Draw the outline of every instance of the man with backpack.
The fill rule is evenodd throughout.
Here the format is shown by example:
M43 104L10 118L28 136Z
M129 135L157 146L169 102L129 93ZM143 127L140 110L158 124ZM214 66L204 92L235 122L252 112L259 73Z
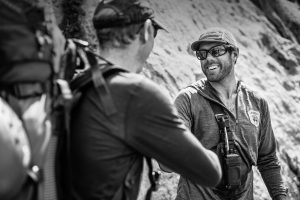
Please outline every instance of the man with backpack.
M93 21L100 47L100 54L107 62L100 62L91 67L92 84L86 86L82 92L82 96L72 110L70 132L70 149L71 161L70 168L72 184L71 194L74 199L95 199L108 200L137 199L143 165L143 156L154 158L161 163L195 182L204 186L214 186L219 182L221 175L220 165L218 159L214 153L204 148L200 142L189 132L178 117L177 112L166 93L162 91L158 85L141 75L135 74L141 71L153 47L156 34L160 29L164 29L154 16L153 9L137 0L103 0L97 7L94 14Z
M287 199L287 192L280 171L280 166L276 152L276 140L272 129L270 115L267 102L235 77L235 65L239 54L239 50L235 39L231 33L224 29L215 27L207 30L201 34L199 40L195 41L191 46L192 50L196 51L196 56L200 60L202 70L207 79L200 80L184 89L180 92L175 101L176 106L180 116L184 121L186 125L205 147L217 153L221 163L223 175L221 182L217 187L211 188L204 187L198 184L186 177L181 176L178 187L176 200L188 199L193 200L223 200L227 199L244 200L253 200L253 173L252 166L257 166L273 200L280 200Z

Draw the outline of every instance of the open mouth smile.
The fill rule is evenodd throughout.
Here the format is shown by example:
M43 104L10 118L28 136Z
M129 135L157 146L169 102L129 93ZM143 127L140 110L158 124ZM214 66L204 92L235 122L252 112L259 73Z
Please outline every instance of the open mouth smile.
M216 64L211 64L213 65L210 65L206 68L211 71L216 69L220 66Z

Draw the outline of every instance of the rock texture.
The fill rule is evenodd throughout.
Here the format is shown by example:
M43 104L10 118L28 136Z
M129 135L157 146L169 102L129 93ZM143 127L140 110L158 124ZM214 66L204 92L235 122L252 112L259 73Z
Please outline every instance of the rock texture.
M282 172L290 192L290 200L300 199L299 189L300 173L300 83L300 45L300 11L300 0L275 0L271 1L263 0L168 0L144 0L149 2L156 12L158 17L168 27L169 33L159 31L153 52L148 61L147 66L142 72L168 90L173 98L180 89L193 82L199 77L203 77L200 65L190 49L190 43L196 40L203 29L214 26L225 27L235 35L240 47L240 55L236 67L237 76L246 83L266 98L269 103L274 131L278 141L278 150L282 167ZM90 21L97 1L93 0L67 0L74 1L84 12L76 16L80 22L77 26L83 33L82 37L96 44ZM178 174L164 174L159 191L154 194L154 199L175 199ZM258 173L255 174L255 199L260 200L271 199ZM59 1L51 0L54 4L57 18L62 21L61 5ZM148 184L143 184L143 189ZM62 28L67 25L62 24Z

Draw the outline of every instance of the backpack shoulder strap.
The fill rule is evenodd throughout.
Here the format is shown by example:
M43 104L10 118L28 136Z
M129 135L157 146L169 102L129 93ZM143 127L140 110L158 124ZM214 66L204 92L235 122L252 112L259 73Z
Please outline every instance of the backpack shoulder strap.
M107 116L109 116L117 112L116 108L115 107L111 98L111 94L108 88L106 81L107 78L111 77L111 76L121 72L125 72L127 71L123 69L112 65L100 65L102 66L92 68L86 71L82 74L78 75L75 79L71 81L71 89L73 92L73 94L80 92L89 85L93 84L94 86L97 90L98 95L101 101L104 105L105 112Z
M104 105L105 113L109 116L113 114L117 111L114 104L112 98L111 100L111 95L106 83L105 79L109 78L111 76L120 72L127 72L124 69L112 66L103 66L105 67L94 68L93 70L89 71L86 77L78 78L71 86L75 91L75 87L80 90L88 84L92 83L97 90L99 97ZM148 176L150 182L150 186L147 191L145 199L150 200L151 198L152 192L157 190L158 182L160 177L160 173L156 171L153 171L153 167L152 162L150 157L145 157L148 168L149 169ZM125 183L130 181L131 178L134 177L135 167L131 167L131 168L127 174L125 179ZM121 184L114 196L112 200L117 200L122 196L122 192L123 184Z
M152 160L150 157L144 156L146 163L148 167L148 177L150 184L149 188L148 188L145 196L145 200L151 200L152 192L157 191L159 183L159 181L161 173L158 171L154 171L153 168ZM112 199L113 200L119 200L123 198L124 193L123 189L125 188L123 187L130 187L134 180L134 177L136 177L136 170L138 166L134 164L130 167L130 168L125 177L124 182L122 182L114 195ZM133 198L128 195L127 196L125 191L125 196L124 200L129 200Z
M97 68L99 67L92 69L92 80L93 84L97 91L99 97L104 106L104 111L108 117L116 113L118 111L117 110L112 99L112 97L110 91L108 87L105 79L106 79L114 74L115 74L121 71L126 71L124 70L116 67L108 66L109 67L99 68Z
M211 101L209 101L209 103L213 111L215 116L219 114L224 114L225 113L222 107L216 103Z
M228 129L230 128L228 119L228 115L225 113L224 108L220 107L222 106L212 101L209 101L211 107L214 113L215 118L217 122L220 131L221 130ZM232 131L229 131L227 134L227 138L229 142L234 142L234 139ZM224 139L224 137L220 137L222 138L223 141ZM225 120L226 119L228 120Z
M206 100L209 102L210 106L212 109L216 120L219 128L219 130L223 129L227 127L228 129L229 125L230 124L225 124L223 120L220 119L223 117L227 117L228 119L228 116L225 111L223 107L219 104L218 103L208 99ZM201 94L204 98L204 94L200 91L198 89L195 85L188 86L192 88L193 88L199 92L197 92L200 96ZM230 131L230 134L228 134L228 140L230 141L234 141L233 135Z
M107 65L100 67L96 67L92 69L89 69L79 74L71 81L70 86L70 87L73 92L73 93L79 91L83 90L88 85L93 83L98 86L105 83L103 81L111 76L120 72L126 72L126 70L119 67L116 67L112 65ZM98 77L102 80L98 80L96 79ZM102 78L103 76L104 80ZM101 75L100 73L101 71ZM93 74L94 72L94 76Z
M145 200L151 200L152 193L153 191L157 191L159 183L159 181L161 173L158 171L154 171L153 168L152 159L149 157L145 156L146 161L148 166L148 177L150 182L150 186L147 191L146 195Z
M72 192L72 195L76 195L72 190L70 179L72 174L70 164L70 134L71 136L70 127L70 117L72 109L79 101L81 97L82 93L87 87L94 86L97 90L98 95L103 103L105 104L106 112L110 114L112 111L116 112L109 90L107 86L106 79L118 73L123 72L127 72L124 69L110 65L106 65L94 67L86 70L78 75L70 82L70 86L69 90L71 94L71 100L64 98L63 109L62 113L63 117L61 120L63 123L59 128L59 132L63 132L63 134L59 134L60 139L60 143L58 147L58 154L61 154L59 159L64 161L64 166L60 163L57 163L57 174L59 181L63 181L68 186L63 186L64 188L60 188L61 183L57 182L59 191L58 192L59 199L69 199ZM66 168L70 169L62 175L62 167L68 167ZM69 95L61 95L66 97ZM60 176L65 177L60 179ZM60 124L62 122L57 122ZM60 84L60 86L64 84ZM61 91L63 93L62 88Z

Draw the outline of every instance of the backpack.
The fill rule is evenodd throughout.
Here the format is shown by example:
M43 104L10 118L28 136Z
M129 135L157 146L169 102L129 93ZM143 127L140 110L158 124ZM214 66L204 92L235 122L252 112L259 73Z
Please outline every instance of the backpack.
M26 172L26 180L20 179L21 189L8 199L28 199L32 200L39 199L56 199L54 179L54 173L52 163L53 152L51 146L55 147L55 138L51 137L50 131L43 135L37 140L38 136L36 127L31 125L40 123L37 109L42 112L48 97L54 97L54 87L53 80L58 76L60 57L59 48L63 49L64 44L62 35L58 28L47 12L44 6L30 0L0 0L0 97L3 102L3 107L9 107L17 117L11 123L16 126L18 125L18 119L22 123L25 135L20 142L29 140L29 151L30 159L29 164L22 166ZM40 124L49 128L49 118ZM12 133L9 129L4 134L8 135ZM2 117L7 117L6 113L0 113ZM56 41L60 44L55 46Z
M78 57L76 66L68 69L72 71L65 74L74 74L72 78L68 77L64 80L57 80L57 84L61 95L60 103L58 103L55 112L55 126L54 135L58 135L59 140L57 145L56 170L57 186L59 199L71 199L71 196L75 194L72 191L72 185L70 181L72 175L70 163L70 135L72 134L70 130L70 121L72 109L79 101L83 93L87 87L93 87L97 88L98 95L101 101L104 105L104 111L108 116L117 112L118 112L111 98L110 92L107 86L106 79L121 72L126 72L126 70L115 66L115 65L96 54L90 49L88 43L84 41L76 39L72 39L68 41L72 49L75 45L75 53L74 55L74 49L65 51L68 52L73 52L64 59L70 61L77 59L69 58L73 56ZM148 176L151 184L147 192L146 197L147 200L151 200L151 193L157 189L157 185L160 173L154 172L151 159L146 156L146 160L149 170ZM132 178L134 175L134 168L127 173L125 178L125 182ZM121 186L116 193L113 199L114 200L119 198L121 194ZM99 64L99 61L104 64ZM66 65L69 66L69 65L66 61ZM66 169L68 169L66 174Z

